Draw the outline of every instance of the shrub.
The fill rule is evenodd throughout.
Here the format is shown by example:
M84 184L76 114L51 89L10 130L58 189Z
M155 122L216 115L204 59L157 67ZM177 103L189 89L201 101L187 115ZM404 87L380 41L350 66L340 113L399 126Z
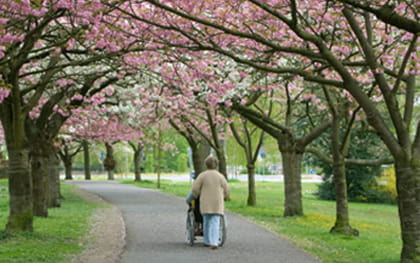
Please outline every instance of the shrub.
M334 184L332 181L332 175L324 175L323 177L323 181L322 183L318 185L318 190L317 194L320 200L335 200L335 195Z
M384 169L382 174L383 174L379 179L378 177L379 187L379 191L386 195L388 199L389 199L391 203L396 203L398 195L397 192L396 185L396 181L395 170L393 167L389 167L385 169Z
M177 160L177 171L180 172L184 172L188 171L188 155L184 153L182 153L178 155Z
M384 203L395 204L397 199L394 168L388 168L383 172L383 176L376 179L376 177L368 173L371 172L376 172L376 169L363 169L347 169L347 177L348 197L349 201L376 203ZM318 197L322 200L335 200L335 194L334 183L332 179L333 175L323 175L323 183L318 185Z

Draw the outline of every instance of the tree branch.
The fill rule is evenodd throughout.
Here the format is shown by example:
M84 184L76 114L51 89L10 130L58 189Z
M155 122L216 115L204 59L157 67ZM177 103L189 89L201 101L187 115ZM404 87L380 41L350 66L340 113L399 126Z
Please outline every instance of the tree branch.
M237 103L232 104L232 108L236 111L242 116L250 121L255 125L271 135L276 138L278 138L279 137L281 133L286 133L290 135L291 136L293 136L292 132L286 127L283 126L275 122L275 121L268 117L263 114L251 109Z
M318 54L310 51L306 49L297 48L293 47L285 47L278 45L255 33L251 34L240 31L234 30L226 27L220 24L214 23L208 20L202 19L189 14L178 10L167 5L161 3L155 0L145 0L148 2L162 9L172 13L188 20L196 22L201 24L221 31L227 34L235 36L242 38L250 39L270 47L274 50L284 52L288 52L296 54L301 54L307 57L310 57L322 59L322 57ZM118 9L123 13L133 17L147 23L157 26L158 24L151 22L127 12L121 9ZM172 27L171 29L180 32L182 31L179 28ZM185 31L182 32L185 33Z
M234 137L239 145L244 149L246 149L246 145L245 144L240 137L236 128L234 124L235 123L230 123L229 126L231 129L232 133L234 136Z
M406 146L410 144L409 139L409 135L406 128L407 128L399 111L398 104L396 99L388 85L388 83L383 74L375 72L380 68L376 60L374 51L364 36L362 31L359 26L353 14L348 8L344 8L342 11L352 29L356 36L362 48L363 54L364 54L369 65L370 69L374 74L374 76L382 93L389 113L394 126L396 130L397 135L401 145Z
M355 0L338 0L341 2L352 6L356 8L364 10L373 14L379 19L387 24L391 25L411 33L415 35L420 33L420 23L407 17L398 14L394 12L393 7L389 5L385 5L377 9L372 7L368 4L361 3L361 1Z
M329 128L330 128L332 124L332 120L328 120L315 127L310 133L303 137L299 139L298 138L298 143L305 147L309 144L314 140L316 139L324 132Z

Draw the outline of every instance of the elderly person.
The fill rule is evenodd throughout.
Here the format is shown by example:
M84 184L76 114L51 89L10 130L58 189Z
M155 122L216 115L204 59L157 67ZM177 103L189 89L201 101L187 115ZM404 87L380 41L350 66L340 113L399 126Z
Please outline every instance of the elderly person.
M207 170L199 174L192 187L192 192L195 198L199 197L200 203L200 211L203 216L203 225L204 245L214 249L218 249L219 233L219 229L221 217L224 213L224 199L228 197L230 190L227 182L224 176L216 170L218 164L218 160L214 156L210 156L205 159L205 163Z

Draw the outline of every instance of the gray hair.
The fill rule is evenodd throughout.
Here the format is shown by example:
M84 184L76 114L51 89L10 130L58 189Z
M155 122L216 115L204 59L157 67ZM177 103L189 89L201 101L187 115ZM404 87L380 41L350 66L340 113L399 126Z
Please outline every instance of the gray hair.
M218 165L218 161L217 158L216 158L212 156L208 156L205 160L205 164L208 170L209 169L216 169Z

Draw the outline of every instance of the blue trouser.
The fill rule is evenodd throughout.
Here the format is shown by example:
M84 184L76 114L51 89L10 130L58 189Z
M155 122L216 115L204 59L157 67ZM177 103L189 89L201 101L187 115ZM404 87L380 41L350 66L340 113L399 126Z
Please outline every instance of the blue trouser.
M221 214L203 214L203 227L204 243L208 245L217 246L219 242L219 231Z

